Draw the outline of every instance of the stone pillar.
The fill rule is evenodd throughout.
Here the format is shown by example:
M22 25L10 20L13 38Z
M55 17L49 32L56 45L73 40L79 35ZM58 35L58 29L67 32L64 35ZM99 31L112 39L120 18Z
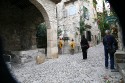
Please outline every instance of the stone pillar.
M47 29L47 57L50 58L58 58L58 53L57 40L57 28L56 23L52 23L53 27L54 28L49 29ZM54 26L55 26L56 27L54 27Z
M57 40L57 25L56 10L56 4L50 0L30 0L31 2L32 3L37 7L43 16L46 24L47 26L47 57L50 58L57 58L58 57L58 53Z
M63 49L63 54L67 54L70 53L70 47L67 39L66 41L65 39Z
M123 45L122 36L121 32L122 34L122 32L118 23L115 25L117 25L118 31L118 48L119 50L123 50Z

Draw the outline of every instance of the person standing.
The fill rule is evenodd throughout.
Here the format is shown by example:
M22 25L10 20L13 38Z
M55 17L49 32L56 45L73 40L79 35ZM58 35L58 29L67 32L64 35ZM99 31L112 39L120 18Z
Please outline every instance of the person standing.
M108 60L110 56L110 67L111 71L114 71L115 70L114 65L114 54L117 49L117 42L114 36L112 35L110 35L110 31L108 30L105 31L106 34L103 39L104 50L105 56L105 68L108 69L108 64L109 66L108 61ZM114 51L113 52L113 50L114 50ZM109 53L109 56L108 55Z
M59 54L62 54L63 42L61 38L60 39L58 44L59 50Z
M71 50L72 51L70 51L72 55L74 55L75 47L75 43L73 39L72 39L70 44Z
M83 59L87 59L87 49L89 48L89 44L87 40L84 35L82 35L81 40L81 47L83 55Z

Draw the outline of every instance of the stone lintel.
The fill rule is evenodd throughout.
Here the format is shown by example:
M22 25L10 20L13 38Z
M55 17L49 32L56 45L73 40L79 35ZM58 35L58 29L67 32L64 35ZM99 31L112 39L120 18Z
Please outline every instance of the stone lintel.
M57 4L62 1L60 0L50 0L56 4Z

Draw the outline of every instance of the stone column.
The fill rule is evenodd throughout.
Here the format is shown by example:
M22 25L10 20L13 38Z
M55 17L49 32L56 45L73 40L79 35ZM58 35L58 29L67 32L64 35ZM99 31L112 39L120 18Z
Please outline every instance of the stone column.
M57 40L57 23L52 23L53 27L54 28L48 29L47 30L47 57L50 58L58 58L58 53Z
M57 58L58 57L58 53L57 40L57 25L56 10L56 4L50 0L30 0L31 2L32 3L37 7L43 16L46 24L47 26L47 57L50 58Z
M117 25L118 31L118 44L119 50L123 50L123 45L122 36L121 32L122 34L122 32L118 23L115 25Z

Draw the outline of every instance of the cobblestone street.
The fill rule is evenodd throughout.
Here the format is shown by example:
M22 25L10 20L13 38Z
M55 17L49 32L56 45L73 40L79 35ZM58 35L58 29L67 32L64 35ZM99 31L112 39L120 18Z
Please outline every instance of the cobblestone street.
M94 47L90 47L88 51L88 56L87 60L83 60L82 57L82 53L77 53L73 55L68 54L64 55L60 55L58 59L49 59L44 62L44 63L37 65L35 61L30 62L25 64L21 66L20 65L16 66L13 67L12 71L15 76L18 80L19 82L24 83L119 83L120 79L122 78L119 72L111 72L111 70L109 69L105 69L104 62L104 57L103 46L104 45L100 44Z

